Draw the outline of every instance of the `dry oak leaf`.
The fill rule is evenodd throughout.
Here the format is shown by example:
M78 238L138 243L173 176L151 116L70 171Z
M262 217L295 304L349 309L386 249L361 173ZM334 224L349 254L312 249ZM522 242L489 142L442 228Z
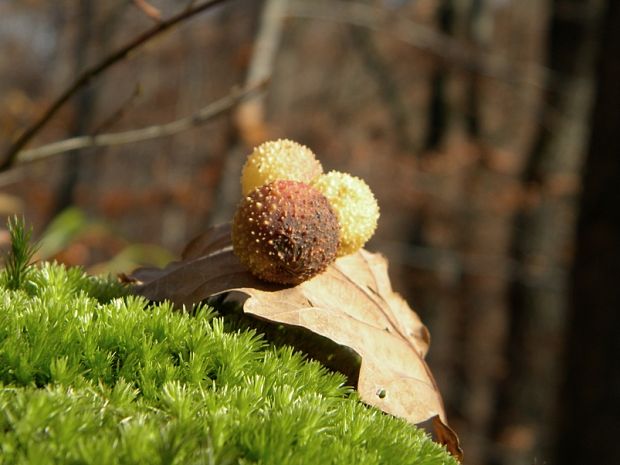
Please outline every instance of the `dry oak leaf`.
M447 446L448 450L460 460L461 454L456 434L448 427L440 393L424 358L429 348L429 333L417 315L391 287L385 257L363 250L340 258L323 273L297 286L283 286L260 281L249 273L233 254L230 237L230 225L223 225L211 229L188 244L179 262L173 262L163 269L143 268L124 278L135 284L137 293L155 301L170 300L177 305L191 305L222 293L241 293L246 299L243 305L243 313L268 322L309 331L296 333L295 346L334 369L345 373L356 387L362 400L366 403L415 424L432 423L436 439ZM316 339L310 344L305 338Z

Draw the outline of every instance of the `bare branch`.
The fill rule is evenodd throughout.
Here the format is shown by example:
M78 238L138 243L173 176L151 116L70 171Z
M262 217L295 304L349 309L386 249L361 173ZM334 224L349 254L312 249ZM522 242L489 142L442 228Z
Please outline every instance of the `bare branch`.
M161 22L161 12L156 8L150 4L145 0L133 0L133 2L137 8L141 10L145 15L156 22Z
M283 19L286 9L287 0L267 0L264 4L259 27L256 37L254 50L246 78L246 85L250 85L267 79L272 75L275 58L280 44L283 27ZM242 140L251 147L264 141L268 132L265 122L265 103L264 98L258 98L244 103L239 107L236 117L237 124Z
M127 131L89 136L76 137L52 143L33 149L21 151L17 158L17 163L24 163L36 161L44 158L73 150L100 147L129 144L158 138L171 136L201 125L229 110L242 101L258 94L265 85L266 80L255 85L241 89L235 89L228 95L204 107L191 115L168 123Z
M151 39L168 30L174 26L201 12L224 2L226 0L209 0L186 9L174 16L157 24L150 29L136 37L120 48L113 52L91 67L83 71L77 78L50 106L31 126L26 129L8 149L0 163L0 172L9 169L15 162L19 153L73 95L105 70L128 56L130 52L138 48Z
M9 171L4 172L0 172L0 188L2 188L14 184L23 180L26 176L25 170L20 166L16 166L15 168Z
M92 135L97 135L105 131L119 121L124 116L127 111L133 104L137 98L141 96L142 90L141 86L138 82L134 88L132 93L112 114L107 117L92 130Z
M215 224L227 221L233 211L240 195L238 177L247 154L247 149L257 145L269 137L270 130L265 119L265 98L257 98L239 105L235 115L236 127L238 131L238 139L224 160L218 183L216 201L209 219L209 224ZM266 0L263 4L251 59L246 76L246 85L251 85L272 75L274 62L280 43L283 27L282 22L288 0Z

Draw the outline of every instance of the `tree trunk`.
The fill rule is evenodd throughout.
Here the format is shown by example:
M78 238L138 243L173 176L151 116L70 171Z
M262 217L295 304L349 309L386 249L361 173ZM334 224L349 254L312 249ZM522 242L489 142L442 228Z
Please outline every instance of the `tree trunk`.
M511 255L523 267L509 291L509 331L505 348L506 364L510 367L500 385L496 402L494 432L498 446L493 463L508 465L532 464L536 457L548 457L554 433L551 425L556 412L554 405L561 374L559 359L561 353L567 302L566 295L567 285L563 271L567 265L566 251L574 239L572 221L576 200L571 188L554 188L563 181L568 187L578 175L587 141L588 116L592 99L592 53L595 49L593 15L578 15L565 11L565 0L554 0L551 6L546 63L551 72L545 90L542 117L543 124L539 126L530 154L521 174L521 185L538 198L536 202L518 212L514 220ZM591 12L593 6L584 0L573 0L572 5Z
M439 149L448 130L448 109L447 84L449 73L447 69L447 63L443 60L439 60L433 72L431 80L431 94L428 117L428 126L425 143L425 150L432 151ZM438 28L443 34L452 35L455 23L455 8L452 0L442 0L439 6L437 13Z
M604 18L597 79L597 93L591 120L592 131L585 165L580 216L578 222L575 259L572 280L572 305L570 317L565 379L560 398L561 418L556 462L563 465L574 464L620 464L620 450L616 443L620 434L620 365L616 357L620 350L620 284L620 189L620 119L617 112L620 106L620 3L616 0L608 0Z
M79 0L77 9L79 21L74 45L75 71L76 76L86 67L90 50L93 40L94 19L96 14L96 7L92 0ZM75 189L79 181L82 168L82 160L80 150L74 150L65 155L63 173L62 177L57 188L55 206L50 217L50 221L63 210L75 204ZM93 118L96 96L96 92L92 86L88 86L77 95L74 106L74 117L71 124L70 137L86 134L92 122Z

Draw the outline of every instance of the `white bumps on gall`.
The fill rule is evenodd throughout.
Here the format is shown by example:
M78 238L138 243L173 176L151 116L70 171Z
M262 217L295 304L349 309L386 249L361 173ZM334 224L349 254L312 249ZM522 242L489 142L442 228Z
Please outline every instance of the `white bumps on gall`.
M301 182L288 180L279 180L259 187L245 196L239 204L233 220L232 239L234 252L240 260L255 276L266 281L284 284L298 284L322 272L335 260L339 242L339 226L337 216L324 195L309 185Z
M342 256L357 252L372 236L377 226L379 215L379 207L373 193L365 182L361 179L348 174L335 171L317 177L311 184L316 188L328 199L338 218L340 226L340 245L337 255Z
M258 146L248 157L243 168L241 180L242 194L247 195L258 187L277 180L293 180L308 183L313 179L323 173L323 168L313 152L308 148L295 142L284 139L285 140L268 141Z

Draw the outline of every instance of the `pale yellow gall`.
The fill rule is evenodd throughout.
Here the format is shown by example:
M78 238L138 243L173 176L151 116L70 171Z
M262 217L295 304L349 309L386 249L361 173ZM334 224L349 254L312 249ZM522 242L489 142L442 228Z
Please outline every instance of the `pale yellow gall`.
M243 168L241 179L242 195L247 195L256 188L277 180L291 180L308 183L323 172L322 166L310 149L293 141L284 139L273 141L269 141L257 146L248 157Z
M338 256L343 256L358 251L372 236L377 226L379 215L379 209L376 199L367 184L361 179L345 173L332 171L317 178L311 184L328 199L338 218L340 226L340 245L338 251Z

